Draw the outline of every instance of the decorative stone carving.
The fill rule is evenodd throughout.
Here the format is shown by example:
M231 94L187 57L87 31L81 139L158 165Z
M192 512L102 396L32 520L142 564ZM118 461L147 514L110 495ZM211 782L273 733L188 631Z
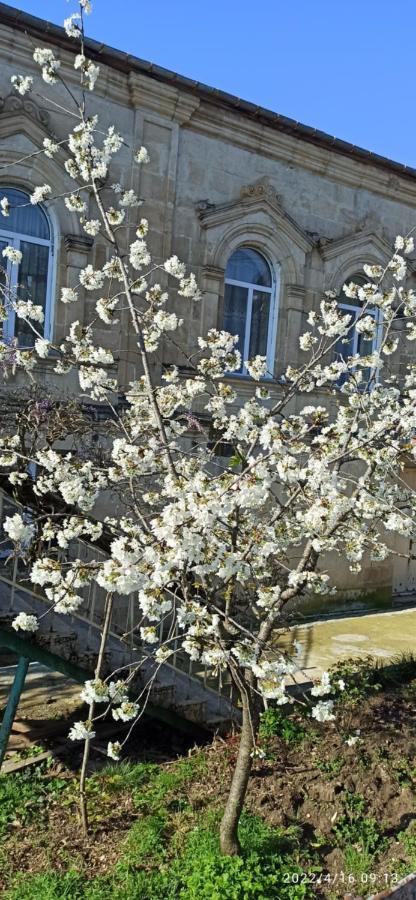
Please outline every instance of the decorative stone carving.
M198 214L203 213L207 211L213 210L216 208L216 204L212 203L207 199L196 201L195 208Z
M268 182L267 178L264 177L255 183L243 186L240 192L240 196L241 200L250 199L262 199L266 200L271 204L277 207L281 207L280 199L272 185Z
M14 94L10 94L5 97L0 99L0 115L8 114L12 115L24 113L44 128L50 131L50 117L49 113L42 109L31 99Z
M197 214L203 228L207 230L225 226L234 222L244 222L244 217L254 217L254 222L260 233L261 229L258 222L258 213L265 213L273 224L274 228L287 238L304 253L311 251L314 246L314 241L285 210L274 187L264 176L254 183L242 186L239 199L223 204L213 204L207 199L199 201L196 205Z

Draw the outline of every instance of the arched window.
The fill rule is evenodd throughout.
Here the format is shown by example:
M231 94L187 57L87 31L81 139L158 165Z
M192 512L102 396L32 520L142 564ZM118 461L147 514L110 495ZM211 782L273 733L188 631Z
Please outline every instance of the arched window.
M247 247L242 247L233 252L227 264L225 276L224 311L224 329L232 334L238 334L239 340L237 347L242 357L241 375L247 373L244 363L257 355L266 356L269 373L273 373L276 317L276 289L269 264L257 250Z
M45 318L43 324L34 323L37 331L49 339L51 330L52 235L49 220L40 205L31 205L29 196L20 190L12 188L0 189L1 195L8 198L10 206L10 215L0 219L0 265L6 272L12 295L24 300L31 300L34 304L43 306ZM30 326L23 320L16 317L13 310L9 310L8 318L3 325L4 336L8 339L17 339L18 347L32 347L36 337ZM2 256L2 252L7 245L12 245L22 253L22 259L19 265L13 265Z
M362 312L364 303L359 297L353 298L349 298L342 289L338 301L340 309L344 312L352 316L352 322L347 334L344 338L340 338L337 343L335 349L337 359L347 359L357 354L363 357L371 354L376 349L378 342L378 329L375 328L373 336L369 338L366 334L361 332L354 327L354 324ZM354 274L346 280L346 284L352 282L360 287L366 284L368 280L361 274ZM380 313L378 309L368 306L365 311L365 315L371 316L377 325L380 320ZM371 369L363 369L362 373L364 385L371 375ZM340 384L346 380L346 374L340 377Z

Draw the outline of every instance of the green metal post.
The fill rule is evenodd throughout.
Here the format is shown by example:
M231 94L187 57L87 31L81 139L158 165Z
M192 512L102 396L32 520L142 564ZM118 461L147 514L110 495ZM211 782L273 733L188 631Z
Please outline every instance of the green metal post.
M15 715L19 702L29 665L29 658L20 655L14 679L10 692L0 728L0 769L2 764L6 751Z

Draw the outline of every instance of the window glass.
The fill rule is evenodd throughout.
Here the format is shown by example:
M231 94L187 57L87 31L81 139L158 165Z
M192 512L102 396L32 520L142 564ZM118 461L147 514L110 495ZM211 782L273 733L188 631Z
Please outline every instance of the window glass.
M19 298L24 299L30 299L36 305L42 306L45 313L46 302L49 253L49 245L39 245L21 240L20 249L23 255L19 268ZM30 326L25 320L16 318L15 329L15 336L20 346L33 346L36 336ZM44 323L35 322L35 326L37 331L43 334L44 330Z
M268 329L270 312L270 294L259 291L253 291L251 322L249 352L250 359L258 355L267 356Z
M28 195L16 189L5 189L1 188L1 197L5 196L9 199L10 209L9 216L5 217L1 223L4 230L23 234L29 236L36 237L46 240L50 240L50 231L48 221L44 212L40 206L31 204Z
M241 354L242 363L238 374L248 374L244 363L258 355L266 357L269 374L273 372L274 363L275 297L271 269L265 258L256 250L244 247L237 250L232 254L227 265L225 276L224 307L224 317L223 326L225 330L239 337L237 348Z
M49 338L50 311L49 307L50 301L51 234L48 219L41 206L31 204L29 196L22 191L13 188L1 189L1 194L8 197L10 205L10 214L0 220L0 253L9 243L22 253L22 259L19 265L12 265L1 256L0 263L4 271L0 273L0 283L4 285L7 281L11 296L24 301L30 300L44 309L45 323L33 322L37 332ZM9 305L8 316L3 326L4 337L11 341L17 340L19 347L32 347L36 339L36 335L29 324L15 315L14 311Z
M272 283L270 269L266 261L262 255L252 248L240 248L233 253L228 262L225 276L227 280L235 280L255 285L259 285L271 287Z
M336 359L342 358L346 360L350 357L355 355L366 356L371 354L375 348L377 341L376 333L373 339L368 339L354 328L353 324L361 314L363 302L359 297L355 298L348 298L342 290L338 299L339 305L343 312L351 316L351 325L346 336L338 340L335 349ZM361 286L367 283L365 277L361 274L355 274L346 279L347 284L352 282ZM371 369L362 369L362 379L364 384L368 381L371 376ZM373 317L378 323L378 314L377 310L368 307L365 314ZM343 384L348 376L344 373L339 380L339 384Z
M246 288L232 284L225 284L224 309L224 330L231 334L240 336L236 347L243 357L245 337L247 313L247 306L248 292Z

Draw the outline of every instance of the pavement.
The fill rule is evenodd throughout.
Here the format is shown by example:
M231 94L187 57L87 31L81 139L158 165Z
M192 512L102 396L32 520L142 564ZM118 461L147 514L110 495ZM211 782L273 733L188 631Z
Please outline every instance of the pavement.
M304 668L321 672L340 660L351 657L363 658L370 655L380 659L390 659L407 651L416 652L416 609L406 609L334 619L294 626L289 632L283 632L279 637L279 644L286 648L290 647L296 639L303 647L299 662Z
M59 718L68 713L72 712L80 703L79 697L81 686L74 681L59 673L51 671L40 663L30 663L18 709L17 715L22 718L45 719ZM9 665L0 668L0 710L5 706L16 669L16 665Z

